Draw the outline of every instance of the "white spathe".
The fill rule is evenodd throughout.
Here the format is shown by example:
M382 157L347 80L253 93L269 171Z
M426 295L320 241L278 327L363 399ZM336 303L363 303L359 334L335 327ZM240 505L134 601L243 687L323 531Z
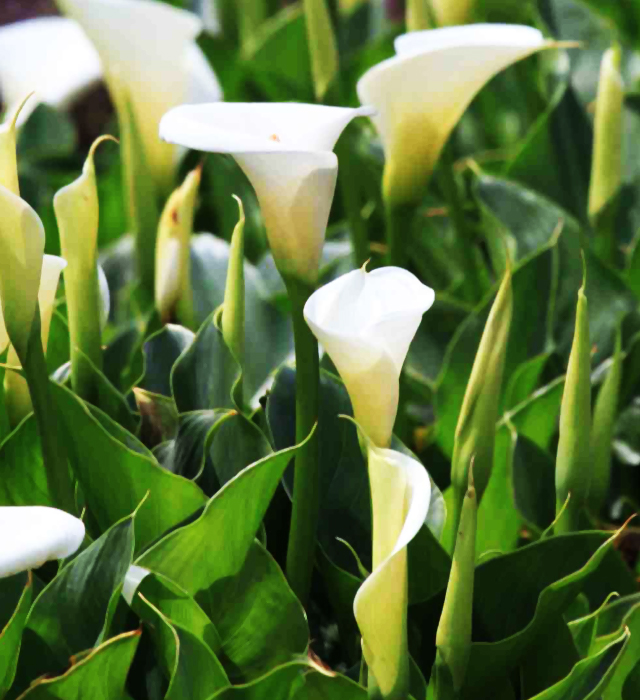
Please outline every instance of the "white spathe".
M161 139L197 150L231 154L248 177L256 192L264 219L271 249L280 272L312 283L316 281L325 232L335 188L338 164L333 148L343 130L354 117L372 115L370 108L356 109L292 103L219 103L180 106L167 113L159 124Z
M52 316L55 306L55 301L61 273L67 265L67 261L61 257L52 255L44 255L41 276L38 298L41 320L41 336L44 350L46 352Z
M359 589L354 600L354 613L362 636L364 657L383 697L402 697L407 689L409 670L406 618L408 600L407 547L423 525L428 513L431 494L430 478L423 465L406 455L393 450L377 448L369 443L367 456L371 492L373 523L373 547L372 572Z
M85 527L81 520L63 511L54 508L39 506L27 506L15 507L0 507L0 577L6 577L28 570L38 568L47 561L66 558L76 552L85 537Z
M375 445L386 448L390 443L398 405L400 373L410 345L424 314L433 304L435 295L432 289L424 285L410 272L396 267L384 267L367 274L364 268L345 274L317 291L308 300L304 309L305 318L312 331L331 358L344 381L352 403L355 419Z
M382 140L386 156L383 187L386 199L395 204L415 201L419 198L451 132L474 97L491 78L510 65L540 50L555 45L545 40L539 30L519 25L477 24L468 26L444 28L409 33L398 37L395 42L397 55L374 66L361 77L356 86L360 100L375 107L378 113L373 119Z
M38 299L45 241L44 227L37 213L21 198L4 187L0 185L0 275L0 302L6 335L0 331L0 348L4 349L9 338L20 354L26 350Z
M195 41L202 28L201 20L193 13L151 0L58 0L60 7L81 25L100 55L106 80L116 104L122 101L117 97L124 93L132 104L137 127L141 135L147 160L158 181L165 186L171 181L175 162L175 149L158 141L158 125L163 114L176 105L191 101L214 101L223 98L220 85Z
M137 565L130 565L124 579L122 594L128 604L131 606L135 595L140 584L145 577L151 573L149 570Z
M85 92L100 81L102 73L98 54L77 23L69 19L58 17L45 17L21 21L0 27L0 91L7 113L11 114L30 92L35 92L20 114L19 123L23 123L38 103L42 102L54 107L66 109Z

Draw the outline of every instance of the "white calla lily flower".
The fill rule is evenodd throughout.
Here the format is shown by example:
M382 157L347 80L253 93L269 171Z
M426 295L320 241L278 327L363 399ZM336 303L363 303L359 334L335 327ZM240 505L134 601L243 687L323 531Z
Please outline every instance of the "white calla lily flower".
M45 17L26 20L0 27L0 91L7 113L11 114L28 94L34 91L35 95L20 113L19 123L23 123L36 106L41 102L57 108L66 109L84 93L100 81L102 73L98 54L77 23L69 19L58 17Z
M332 150L342 131L354 117L371 115L369 107L356 109L292 103L220 103L197 105L183 105L172 110L163 117L160 127L161 139L197 150L231 154L245 173L256 191L264 219L271 249L280 272L312 283L317 279L318 267L337 176L337 159Z
M349 392L356 420L375 445L386 448L390 442L398 405L400 373L410 345L424 314L433 304L435 295L432 289L424 285L410 272L396 267L386 267L367 273L364 268L346 274L315 292L305 305L304 313L307 323L335 364Z
M538 51L555 45L534 28L519 25L478 24L413 32L398 37L395 42L397 56L384 61L367 71L358 81L357 89L361 102L376 107L377 115L373 119L382 140L386 155L383 187L386 200L396 205L411 202L419 198L451 132L474 97L489 80L510 65Z
M27 570L31 570L39 567L48 561L65 558L75 553L82 543L85 535L85 527L81 520L61 510L49 507L37 506L0 507L0 577L7 577Z
M406 620L408 600L407 547L423 525L428 514L431 492L430 478L423 465L410 457L394 450L379 448L368 444L368 465L371 493L373 521L373 549L372 572L359 589L354 600L354 613L362 636L364 657L382 697L406 697L408 689L409 661Z
M45 241L44 227L37 213L21 198L0 185L0 276L0 303L6 334L0 332L0 343L4 342L5 349L7 338L11 340L20 354L26 350L38 299Z
M57 0L62 10L80 24L97 50L101 59L106 81L116 104L121 104L120 96L124 95L131 101L137 128L141 135L147 160L155 177L162 187L167 188L172 179L176 153L174 148L158 140L158 125L163 114L176 105L191 101L214 101L222 98L222 92L216 77L195 41L202 28L201 20L193 13L150 0Z

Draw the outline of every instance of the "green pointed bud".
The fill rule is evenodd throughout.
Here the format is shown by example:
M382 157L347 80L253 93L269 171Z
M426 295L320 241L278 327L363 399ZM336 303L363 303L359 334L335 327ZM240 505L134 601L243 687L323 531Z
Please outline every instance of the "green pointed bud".
M95 376L91 364L97 369L102 370L102 338L101 329L102 305L98 268L98 242L99 206L94 157L97 147L106 140L118 141L108 134L95 140L90 150L81 174L77 179L57 192L54 198L54 209L60 233L61 251L68 264L64 272L70 338L71 378L73 389L78 395L87 400L95 400Z
M430 0L407 0L406 5L406 27L408 32L424 30L430 29L434 27L434 23L432 19L432 11L430 5Z
M484 329L465 394L456 430L451 476L454 499L453 532L457 532L457 525L467 489L469 464L474 460L474 481L479 503L488 484L493 465L496 425L499 415L499 407L513 306L512 275L509 265L496 296Z
M225 342L242 368L244 356L245 327L244 329L245 315L244 258L244 233L245 217L242 202L239 197L233 195L239 206L239 220L233 232L229 254L229 264L227 273L222 320L222 333Z
M24 105L33 93L30 93L16 109L12 117L6 122L0 125L0 186L5 187L14 194L19 196L20 193L19 188L16 151L16 130L17 120Z
M590 218L596 217L616 194L621 185L622 173L622 151L624 87L620 70L621 50L618 45L605 52L602 60L596 102L594 129L594 139L588 210Z
M475 6L478 0L429 0L438 26L454 26L471 23L474 21Z
M591 439L591 448L592 472L588 498L588 504L592 513L596 515L602 510L608 494L611 475L612 443L615 422L618 412L618 404L622 375L621 331L617 335L613 359L596 401L593 419Z
M304 0L304 9L314 85L316 100L320 103L324 98L330 86L337 76L339 71L339 61L337 45L335 34L328 8L325 0Z
M175 190L168 199L160 219L156 249L155 303L163 322L167 322L176 315L181 324L195 330L195 321L193 307L193 296L190 273L190 245L196 201L203 169L199 166L188 174L182 185Z
M574 335L561 406L559 432L559 441L556 462L556 513L561 510L570 492L571 496L563 516L557 520L556 532L575 531L579 529L579 521L580 515L586 505L592 472L592 461L590 437L591 416L590 345L587 299L584 293L586 274L582 285L579 290Z
M474 585L478 499L473 481L473 464L469 470L469 484L463 500L445 601L436 636L437 658L434 666L435 694L436 700L441 700L456 695L463 686L471 649L473 596Z

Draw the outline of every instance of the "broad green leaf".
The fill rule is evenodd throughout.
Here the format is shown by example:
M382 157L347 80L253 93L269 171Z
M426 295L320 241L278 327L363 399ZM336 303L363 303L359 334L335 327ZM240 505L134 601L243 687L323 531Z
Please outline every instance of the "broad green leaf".
M554 232L561 231L556 244L559 268L552 339L566 362L570 350L575 322L576 293L582 282L582 267L580 249L586 245L584 233L574 218L552 201L516 183L483 175L479 180L477 192L482 203L503 224L509 235L511 245L515 246L518 258L554 242ZM620 275L606 266L590 251L586 249L587 279L586 293L589 300L589 323L591 340L596 349L593 359L595 365L611 355L618 322L621 315L634 309L636 305L635 297ZM531 298L538 299L541 293L537 289Z
M208 700L320 700L331 698L331 700L366 700L367 690L345 677L314 666L308 660L301 660L282 665L250 683L226 689L213 696Z
M62 676L38 679L21 697L30 700L82 700L89 697L93 700L127 700L128 696L125 691L125 681L140 638L140 630L123 634L108 641L79 660Z
M23 631L32 601L34 590L32 572L25 572L20 574L0 580L0 698L2 698L12 685L17 665Z
M102 531L137 509L138 505L147 497L135 520L136 549L140 550L168 530L191 515L205 504L206 498L198 486L163 469L151 455L135 452L113 436L112 431L127 433L113 423L109 432L100 423L110 423L105 415L100 422L91 413L85 405L64 387L52 384L55 399L64 419L68 433L73 439L70 443L70 457L88 507Z
M159 657L162 670L170 683L164 700L204 700L219 690L229 685L228 679L217 658L207 645L185 628L171 620L142 596L138 595L134 600L133 608L148 625Z
M140 557L135 564L166 576L180 585L192 595L207 590L219 580L235 575L241 570L272 496L287 465L299 448L294 447L273 454L246 468L230 481L208 502L202 515L194 522L169 533Z
M227 408L235 408L232 398L233 388L240 376L240 368L224 341L221 330L216 327L214 319L215 311L206 320L200 328L193 342L174 365L171 380L174 398L180 412Z
M34 505L53 506L53 501L48 491L47 482L36 419L33 414L22 421L18 426L4 441L0 446L0 505Z
M513 487L513 495L516 507L526 522L536 530L543 531L551 525L555 518L555 466L552 457L535 443L524 436L519 436L517 440L514 454L512 471Z
M624 653L626 647L629 643L630 634L624 632L619 637L596 654L578 662L567 677L535 696L532 700L565 700L568 696L574 700L597 700L607 688Z
M137 590L146 600L150 602L167 618L190 632L208 646L214 654L218 654L223 644L216 629L206 614L191 595L190 595L174 582L159 574L150 573L142 581Z
M177 360L193 343L195 336L193 332L178 325L168 324L148 338L143 344L144 366L144 374L138 385L145 390L168 397L172 397L171 386L171 375L172 369Z
M134 545L134 516L130 516L115 525L68 564L62 570L40 594L32 607L26 626L38 639L37 647L30 646L36 641L29 636L23 659L33 679L45 673L62 672L70 657L92 647L99 635L104 624L108 606L113 593L121 584L133 557Z
M298 448L292 448L275 453L246 468L228 482L208 503L202 515L194 522L171 532L140 557L136 563L173 581L195 598L213 622L222 639L222 650L219 656L233 683L257 677L274 665L290 659L293 654L302 653L306 647L308 632L302 608L285 581L282 573L269 554L254 539L273 495L285 469Z

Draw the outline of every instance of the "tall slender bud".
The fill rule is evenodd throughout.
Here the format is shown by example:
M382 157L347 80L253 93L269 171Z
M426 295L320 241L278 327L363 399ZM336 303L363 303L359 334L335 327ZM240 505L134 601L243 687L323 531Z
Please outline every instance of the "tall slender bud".
M595 114L593 154L588 207L590 217L595 217L616 194L621 184L622 172L622 128L624 93L624 87L620 71L621 51L620 46L615 46L605 52L601 64Z
M438 26L455 26L472 23L474 20L474 13L477 0L428 0L431 4Z
M459 692L463 684L468 664L471 648L473 595L474 585L478 499L473 481L473 466L469 471L469 483L463 502L444 605L436 636L437 658L434 666L435 684L435 697L439 699L452 696L444 690L452 686L455 693Z
M19 188L16 151L16 128L19 115L26 102L31 97L31 93L18 106L11 117L8 121L0 125L0 185L6 188L14 194L19 196Z
M155 296L156 306L163 320L168 322L175 313L183 325L193 329L195 325L193 306L193 295L190 274L190 244L193 227L193 221L202 168L200 166L188 174L182 185L175 190L167 201L160 220L156 250L156 267Z
M326 2L326 0L304 0L304 10L316 100L320 103L324 98L328 89L339 73L339 59L336 39L334 29Z
M431 4L431 0L407 0L406 5L406 27L408 32L424 30L433 28Z
M579 290L574 335L561 407L559 433L559 440L556 463L556 512L560 513L570 492L571 497L566 507L565 512L556 525L556 532L578 531L580 515L586 505L592 473L592 461L590 435L591 418L590 345L587 299L584 293L586 274L582 285Z
M619 330L616 339L616 343L612 363L597 398L594 412L591 437L591 458L593 471L591 477L588 499L588 504L592 513L596 515L602 510L608 494L611 476L612 442L615 422L618 412L618 404L622 375L621 334Z
M98 248L99 205L94 157L97 148L104 140L116 140L110 136L102 136L93 143L80 176L70 184L58 191L54 198L54 208L59 229L62 253L68 264L64 272L70 339L72 383L75 392L84 399L92 400L94 389L94 373L87 360L98 369L102 369L102 345L101 334L102 302L97 259Z
M225 291L222 319L222 332L224 340L240 365L243 366L245 333L244 325L245 319L244 255L244 233L245 217L242 202L238 197L234 195L239 207L239 220L232 235Z
M454 532L456 532L469 481L469 466L473 458L475 489L479 503L488 484L493 465L496 424L498 417L505 361L513 308L512 279L511 269L508 267L491 310L479 346L465 394L456 430L451 476L455 502L454 519Z

